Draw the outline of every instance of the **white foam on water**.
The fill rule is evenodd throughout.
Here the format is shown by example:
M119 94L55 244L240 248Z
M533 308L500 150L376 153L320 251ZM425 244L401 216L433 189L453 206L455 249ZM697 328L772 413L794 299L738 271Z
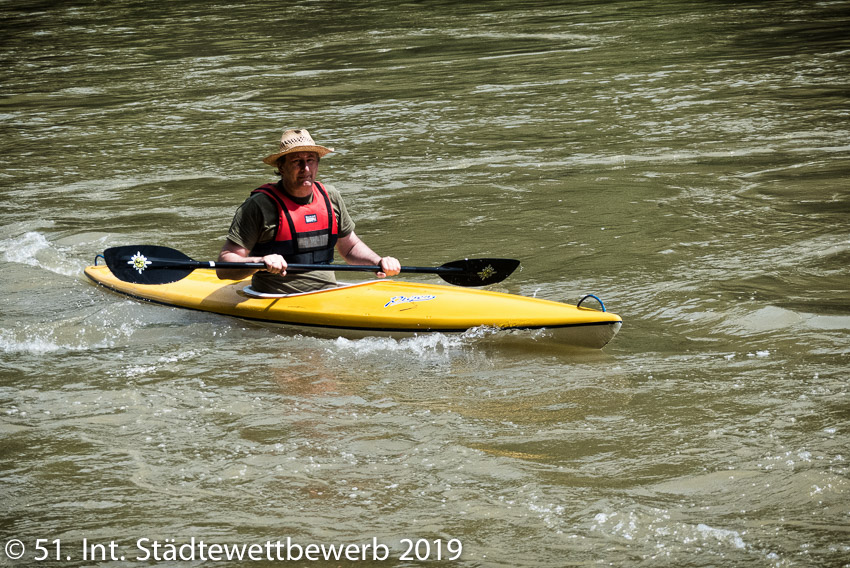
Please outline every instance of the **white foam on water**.
M13 337L12 334L5 330L0 330L0 351L7 353L27 353L41 355L58 351L64 350L64 348L48 338L37 337L20 339Z
M461 348L465 342L464 334L450 335L439 333L428 333L421 335L417 335L413 337L398 339L390 337L367 337L359 339L338 338L333 342L338 348L355 352L359 355L372 354L386 351L397 352L407 352L419 356Z
M654 510L652 514L631 511L625 512L602 512L595 515L591 526L592 530L630 541L656 540L659 547L668 548L673 544L687 547L698 545L719 553L730 547L737 550L744 550L748 548L741 533L735 530L713 527L705 523L692 524L673 520L670 514L663 510Z
M738 531L714 528L702 523L697 525L696 530L705 540L712 539L724 543L730 544L738 549L742 549L746 548L746 544Z
M42 234L37 232L28 232L20 236L4 241L0 241L0 249L4 254L4 261L36 266L40 266L36 257L37 253L50 248L50 244Z
M11 330L0 330L0 352L9 353L20 353L38 355L60 352L79 351L108 348L114 346L114 341L107 338L102 338L93 343L86 343L84 330L78 337L80 342L75 344L62 341L53 336L53 332L33 333L25 332L25 337L17 337Z
M82 268L81 264L75 261L69 261L66 255L57 249L42 233L31 231L19 236L0 241L0 250L3 254L4 261L42 268L60 275L75 277L79 275Z

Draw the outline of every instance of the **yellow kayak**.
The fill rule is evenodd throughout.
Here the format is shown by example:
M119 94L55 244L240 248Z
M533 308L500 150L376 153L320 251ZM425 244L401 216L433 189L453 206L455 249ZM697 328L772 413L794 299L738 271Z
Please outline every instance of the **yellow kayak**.
M240 318L298 326L373 333L462 332L472 328L485 327L508 329L539 329L556 330L558 340L570 345L601 348L611 340L621 327L621 317L613 313L546 300L484 290L443 285L407 282L388 279L351 284L328 290L282 296L255 294L250 287L250 280L220 280L212 269L196 269L183 279L167 284L139 284L125 281L115 277L105 264L85 268L85 274L97 283L119 293L162 304L216 313Z

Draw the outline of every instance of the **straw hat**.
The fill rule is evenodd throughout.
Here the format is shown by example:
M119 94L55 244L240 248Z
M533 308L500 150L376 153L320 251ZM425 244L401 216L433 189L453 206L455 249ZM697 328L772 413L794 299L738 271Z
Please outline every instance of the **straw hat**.
M291 129L284 132L280 141L279 151L264 158L263 162L275 168L277 159L286 154L296 152L316 152L321 157L329 153L333 152L333 148L327 148L316 144L310 134L306 129Z

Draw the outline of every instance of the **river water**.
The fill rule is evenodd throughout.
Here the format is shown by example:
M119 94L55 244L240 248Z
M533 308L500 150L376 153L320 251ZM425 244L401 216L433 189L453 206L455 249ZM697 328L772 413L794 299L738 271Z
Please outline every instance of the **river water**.
M788 2L311 2L276 3L10 2L0 3L0 126L2 149L0 232L0 528L2 565L64 565L137 564L153 541L182 547L184 557L161 565L201 565L196 541L212 544L357 545L371 565L523 566L847 566L850 561L850 380L850 270L850 1ZM532 337L506 338L478 331L407 339L323 337L134 301L93 286L81 272L107 246L142 243L171 246L199 259L215 258L237 204L273 174L262 162L286 127L303 127L338 152L323 160L319 178L341 190L364 241L410 265L434 265L471 255L519 258L523 268L496 289L573 303L591 291L626 323L604 350L567 350Z

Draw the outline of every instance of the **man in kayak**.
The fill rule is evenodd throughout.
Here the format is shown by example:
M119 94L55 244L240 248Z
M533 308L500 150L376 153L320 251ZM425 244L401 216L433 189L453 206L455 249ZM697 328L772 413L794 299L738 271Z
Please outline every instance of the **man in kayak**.
M264 185L254 191L236 211L224 245L217 259L222 262L263 262L265 269L218 269L217 274L220 279L241 279L253 274L252 287L262 293L297 293L337 287L334 271L315 271L287 274L287 263L327 264L333 260L335 248L349 265L380 265L379 278L396 275L400 272L400 263L396 258L379 256L355 234L353 222L338 191L315 180L320 159L334 150L316 144L306 129L284 131L278 151L264 158L263 162L276 168L281 178L277 183Z

